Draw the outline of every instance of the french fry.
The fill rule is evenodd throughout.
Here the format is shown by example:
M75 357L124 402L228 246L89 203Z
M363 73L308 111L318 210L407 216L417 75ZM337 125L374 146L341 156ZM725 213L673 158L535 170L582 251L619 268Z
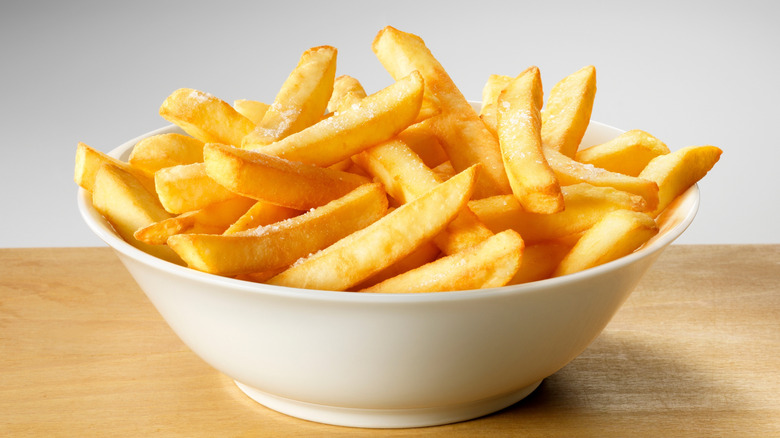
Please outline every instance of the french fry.
M437 138L432 132L429 126L424 123L418 123L408 127L396 136L400 140L407 144L410 149L417 154L427 167L432 168L450 160L446 154Z
M341 75L334 80L333 92L327 104L327 110L331 113L344 110L353 104L358 102L367 96L366 92L358 80L353 77L346 75Z
M509 230L490 237L478 245L457 253L444 257L415 269L395 276L375 285L362 290L362 292L385 293L412 293L478 289L504 286L511 280L520 267L524 245L522 238L516 232Z
M426 96L431 96L439 101L441 113L433 118L431 125L451 161L454 168L459 172L477 163L481 164L480 178L475 189L475 197L485 197L494 195L512 193L505 173L497 140L485 126L472 106L465 98L440 63L436 59L420 37L388 26L379 32L372 43L372 49L385 68L396 79L404 76L415 70L421 73L425 81Z
M557 277L573 273L594 267L617 259L633 252L658 233L658 226L652 217L645 213L622 210L616 210L605 215L592 227L583 234L571 250L564 258L556 269L553 275Z
M590 121L596 90L596 69L592 66L586 66L555 84L551 90L542 115L542 129L541 133L542 141L544 147L553 149L569 157L574 157Z
M480 220L484 224L495 233L508 229L512 229L518 232L528 244L532 244L557 239L584 231L589 228L608 212L620 209L635 211L645 211L647 205L642 197L608 187L597 187L585 183L562 187L562 193L566 207L564 211L553 214L539 214L525 211L513 195L505 195L469 201L469 207Z
M509 84L515 78L511 76L505 75L491 74L483 87L482 98L482 104L480 108L479 116L491 132L496 136L497 130L497 109L496 105L500 94Z
M413 251L413 252L369 277L352 288L350 288L358 291L372 286L390 278L422 266L435 260L441 255L440 249L433 242L426 242Z
M255 124L239 113L229 104L209 93L188 88L182 88L175 91L165 99L159 110L159 114L165 119L178 126L191 136L200 140L205 143L215 142L240 146L243 138L255 129Z
M270 105L266 103L254 100L244 99L238 99L233 102L234 109L256 125L259 124L270 107Z
M659 189L656 183L646 178L630 176L610 171L587 164L581 163L555 150L548 148L544 148L544 155L555 174L561 186L586 183L596 186L613 188L642 196L646 201L648 210L656 209L659 199Z
M149 177L143 172L124 162L95 149L80 141L77 145L75 161L74 180L80 187L90 192L93 191L96 176L101 166L106 163L111 164L133 175L144 187L153 192L155 188L153 179Z
M577 161L610 171L632 176L638 176L650 161L660 155L668 154L670 151L666 145L655 137L641 130L630 130L607 142L589 147L578 151L574 157Z
M269 203L265 201L255 201L253 205L240 217L231 224L223 233L227 235L267 225L297 216L301 211Z
M128 160L131 166L144 172L152 178L157 170L178 165L198 163L203 161L203 149L204 143L192 137L177 133L157 134L143 139L134 146Z
M542 105L542 84L538 67L531 67L519 75L500 93L497 103L497 133L505 170L513 192L525 210L533 213L550 214L562 211L564 207L563 198L558 180L548 164L542 150L540 109Z
M111 225L124 240L135 247L156 257L175 263L181 263L180 259L169 247L149 245L138 240L132 235L138 229L170 217L156 198L133 174L112 163L104 163L98 170L95 176L92 194L92 202L94 207Z
M262 153L296 161L324 166L329 166L339 162L369 147L390 139L412 123L419 112L423 91L423 79L417 72L413 73L378 92L367 97L356 104L301 131L272 144L262 147ZM244 148L252 149L255 145L245 143Z
M436 187L421 197L403 205L367 227L344 238L319 252L296 263L288 269L268 280L269 284L324 290L346 290L406 256L437 234L462 210L471 195L477 171L477 167L472 167ZM421 216L427 220L420 221Z
M219 234L224 232L250 208L255 201L247 198L239 197L212 204L196 211L187 212L149 225L135 231L134 236L138 240L151 245L164 245L171 235L188 233Z
M558 240L553 240L529 245L524 248L520 266L516 274L507 284L510 285L526 283L543 280L551 277L557 267L576 242L569 243Z
M329 46L321 46L306 50L301 56L298 63L285 81L272 104L256 127L240 144L253 148L273 143L312 125L320 120L326 111L329 98L332 94L336 68L337 49Z
M366 184L325 205L284 221L262 227L228 235L198 234L178 234L168 238L168 244L191 268L219 275L235 275L269 271L284 267L309 254L320 250L348 235L369 225L384 215L387 208L387 199L381 186L377 184Z
M238 197L238 195L223 187L207 175L205 163L195 163L187 165L180 165L161 169L155 173L155 188L160 201L165 209L170 213L177 214L198 210L215 203L224 201Z
M204 149L204 167L208 176L231 192L251 198L302 211L323 205L346 194L361 185L370 182L367 178L354 174L283 159L257 152L216 144L207 144Z
M654 217L658 216L674 199L705 176L719 160L722 150L714 146L691 146L680 149L665 155L658 156L651 161L640 174L639 177L656 183L659 188L659 202L651 214Z

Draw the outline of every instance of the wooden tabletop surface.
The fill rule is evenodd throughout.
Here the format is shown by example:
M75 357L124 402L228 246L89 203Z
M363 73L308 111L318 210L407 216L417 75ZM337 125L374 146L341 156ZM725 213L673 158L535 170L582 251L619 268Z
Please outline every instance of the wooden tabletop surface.
M226 377L202 362L173 334L109 248L0 249L0 437L35 436L178 436L182 437L433 436L780 436L780 245L673 245L664 253L598 339L579 357L548 379L528 398L498 413L467 422L428 428L397 430L371 430L322 425L279 414L250 400Z

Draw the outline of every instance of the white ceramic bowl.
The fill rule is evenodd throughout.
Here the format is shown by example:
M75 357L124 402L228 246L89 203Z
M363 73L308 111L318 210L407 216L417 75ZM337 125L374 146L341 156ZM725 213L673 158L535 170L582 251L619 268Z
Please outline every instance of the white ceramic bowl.
M486 290L415 294L367 294L298 289L257 284L202 273L154 258L124 242L92 207L87 192L79 191L78 205L85 222L115 252L164 319L189 348L216 369L235 380L239 388L256 401L279 412L318 422L358 427L387 428L428 426L465 420L488 414L513 404L531 393L541 382L580 354L601 332L647 270L665 248L689 226L698 208L699 192L695 185L673 205L659 235L637 252L613 262L571 275L527 284ZM622 131L593 122L582 144L587 146L613 138ZM140 137L115 148L110 155L125 159ZM179 131L171 126L146 135Z

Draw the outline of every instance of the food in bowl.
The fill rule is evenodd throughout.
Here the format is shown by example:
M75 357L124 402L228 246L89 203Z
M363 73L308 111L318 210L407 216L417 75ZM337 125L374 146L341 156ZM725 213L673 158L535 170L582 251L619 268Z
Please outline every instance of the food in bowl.
M597 336L651 263L690 224L698 204L697 182L717 163L721 150L710 145L671 150L646 132L623 132L589 120L595 91L595 68L583 68L554 87L543 111L539 70L531 67L516 77L489 80L481 107L468 103L419 37L386 27L375 39L373 48L396 82L369 95L354 77L335 77L335 49L320 46L306 51L271 105L243 100L231 105L201 90L178 89L163 102L160 114L174 124L104 154L82 143L77 149L76 180L81 187L80 208L89 226L112 247L177 335L209 364L234 379L247 395L274 409L317 421L368 427L408 427L457 421L485 414L514 403L582 351Z

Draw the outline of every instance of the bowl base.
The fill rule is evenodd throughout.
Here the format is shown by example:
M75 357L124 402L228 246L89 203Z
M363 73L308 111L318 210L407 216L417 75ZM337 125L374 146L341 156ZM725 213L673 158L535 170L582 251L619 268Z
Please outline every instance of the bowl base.
M284 414L310 421L341 426L367 428L409 428L435 426L469 420L495 412L516 403L530 394L541 384L541 380L512 393L496 397L459 405L434 408L406 409L361 409L322 405L298 401L274 395L235 381L238 388L255 401L271 409Z

